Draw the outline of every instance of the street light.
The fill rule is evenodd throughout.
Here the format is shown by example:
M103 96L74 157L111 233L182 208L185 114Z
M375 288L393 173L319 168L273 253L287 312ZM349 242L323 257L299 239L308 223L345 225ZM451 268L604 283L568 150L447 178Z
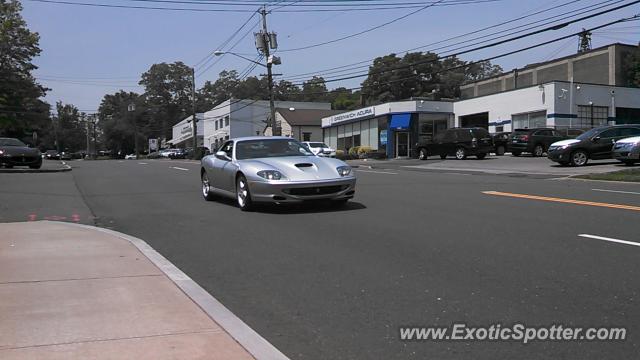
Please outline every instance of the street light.
M275 56L269 56L268 53L268 47L266 47L267 50L264 50L267 60L266 64L261 63L241 55L233 52L217 50L213 52L214 56L220 56L226 54L233 55L242 59L261 66L267 68L268 91L269 95L270 111L270 118L268 124L271 128L274 136L280 135L280 130L276 128L275 117L275 113L274 96L273 89L274 85L273 82L272 65L277 65L281 64L280 58Z

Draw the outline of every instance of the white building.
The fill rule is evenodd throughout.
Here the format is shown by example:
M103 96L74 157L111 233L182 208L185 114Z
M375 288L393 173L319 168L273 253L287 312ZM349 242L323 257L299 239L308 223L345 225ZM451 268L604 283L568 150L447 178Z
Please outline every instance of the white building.
M210 149L216 149L221 145L223 141L232 138L247 136L258 136L263 135L267 125L270 109L268 101L258 100L248 100L230 99L204 113L204 120L199 123L199 128L202 127L204 131L204 145ZM312 109L331 110L331 103L298 102L285 101L276 101L275 106L279 108Z
M555 81L452 102L414 100L388 103L360 109L328 117L322 119L325 143L340 150L347 150L354 146L368 146L390 158L411 156L416 143L432 137L440 131L452 127L483 127L492 132L511 131L516 128L549 127L559 129L577 128L584 129L610 124L640 123L640 88Z
M172 133L172 139L166 142L168 144L177 147L184 148L193 146L192 139L193 137L192 116L189 116L173 126ZM203 140L204 130L202 126L202 121L204 118L204 113L200 113L196 114L197 124L197 130L198 146L202 146Z

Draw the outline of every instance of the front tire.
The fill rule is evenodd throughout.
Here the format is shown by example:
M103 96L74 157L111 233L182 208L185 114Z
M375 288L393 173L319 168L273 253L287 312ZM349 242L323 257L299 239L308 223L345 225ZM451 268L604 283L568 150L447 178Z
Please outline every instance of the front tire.
M540 157L544 155L544 152L545 150L543 145L542 145L539 144L534 147L532 155L535 157Z
M635 165L635 161L633 160L624 160L623 163L627 166L631 166Z
M466 159L467 155L466 149L462 147L460 147L456 149L455 155L456 159L461 160L462 160Z
M574 151L571 155L571 160L570 162L572 166L576 166L579 167L584 166L587 164L589 157L588 159L588 154L583 150L576 150L578 151Z
M418 155L418 159L421 160L427 160L428 156L426 149L422 148L419 151Z
M203 172L201 177L202 189L202 194L205 201L212 201L214 200L214 196L211 191L211 186L206 172L207 171Z
M503 156L505 154L506 150L504 146L501 145L496 148L496 155L499 156Z
M253 203L251 197L250 191L248 185L248 183L244 175L238 175L236 182L236 198L238 206L242 211L250 211L253 207Z

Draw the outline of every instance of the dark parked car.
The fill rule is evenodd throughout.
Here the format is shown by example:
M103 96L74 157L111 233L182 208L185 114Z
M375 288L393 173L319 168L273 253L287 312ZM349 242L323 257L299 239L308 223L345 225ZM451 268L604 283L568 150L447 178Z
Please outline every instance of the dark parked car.
M31 148L18 139L12 138L0 138L0 165L3 165L8 168L11 168L15 166L28 166L33 169L39 169L42 165L42 154L37 148Z
M574 139L568 139L554 143L549 147L548 158L563 165L583 166L586 165L589 159L608 159L612 158L612 149L615 142L622 139L636 136L640 136L640 125L615 125L611 126L604 126L592 129L582 134Z
M416 145L416 150L419 159L426 160L429 156L438 155L444 160L448 155L452 155L460 160L464 159L468 156L475 156L479 159L484 159L489 152L493 151L493 142L491 136L487 130L483 128L450 128L436 135L431 141L421 142Z
M171 159L184 159L186 158L187 150L182 148L175 148L177 149L172 149L173 151L168 153L168 157Z
M612 154L613 158L622 162L628 165L633 165L637 162L640 162L640 136L633 137L627 138L617 141L613 147Z
M44 155L46 159L55 160L59 160L60 158L60 154L55 150L47 150L44 154Z
M493 152L497 155L500 156L504 155L508 148L508 145L511 133L509 132L501 132L493 134L492 135L494 150Z
M531 129L517 129L511 134L508 148L511 152L513 156L519 156L523 153L531 153L534 157L542 157L552 143L568 138L555 129L547 128L533 128Z

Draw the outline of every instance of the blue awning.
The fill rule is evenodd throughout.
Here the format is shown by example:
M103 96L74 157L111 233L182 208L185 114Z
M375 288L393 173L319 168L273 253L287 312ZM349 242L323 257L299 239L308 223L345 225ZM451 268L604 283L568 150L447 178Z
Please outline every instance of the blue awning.
M394 114L391 116L391 120L389 128L393 130L408 130L410 125L411 114L409 113L406 113L402 114Z

